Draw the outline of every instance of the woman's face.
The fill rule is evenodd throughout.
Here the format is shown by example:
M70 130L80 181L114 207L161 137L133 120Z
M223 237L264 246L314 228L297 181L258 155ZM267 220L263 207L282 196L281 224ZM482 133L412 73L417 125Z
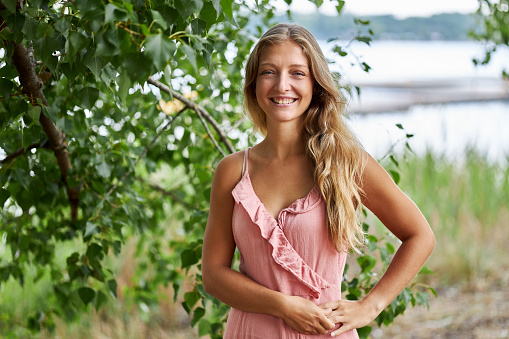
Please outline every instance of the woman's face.
M311 102L313 91L314 80L311 74L307 60L300 46L293 42L289 41L283 43L267 47L260 53L258 72L256 82L256 96L258 104L265 113L267 117L267 124L278 123L300 120L304 118L303 114L308 108Z

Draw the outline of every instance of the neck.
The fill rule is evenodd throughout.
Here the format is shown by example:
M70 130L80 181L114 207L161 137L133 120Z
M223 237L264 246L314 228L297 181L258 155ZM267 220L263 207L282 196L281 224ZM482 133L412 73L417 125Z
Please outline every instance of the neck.
M280 159L284 159L291 156L300 155L304 154L306 145L305 144L304 129L302 123L296 124L287 123L287 124L268 125L267 134L264 140L260 143L260 147L263 148L268 157Z

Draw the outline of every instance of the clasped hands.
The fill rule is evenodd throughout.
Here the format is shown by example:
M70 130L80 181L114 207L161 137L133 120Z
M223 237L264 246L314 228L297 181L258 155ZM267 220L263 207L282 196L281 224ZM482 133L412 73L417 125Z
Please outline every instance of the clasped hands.
M333 337L337 336L350 330L363 327L369 324L377 315L373 308L364 300L357 301L339 300L330 301L320 305L317 305L311 301L297 296L288 296L286 310L283 314L282 318L288 326L301 333L306 334L325 334L337 327L337 323L341 326L329 334Z

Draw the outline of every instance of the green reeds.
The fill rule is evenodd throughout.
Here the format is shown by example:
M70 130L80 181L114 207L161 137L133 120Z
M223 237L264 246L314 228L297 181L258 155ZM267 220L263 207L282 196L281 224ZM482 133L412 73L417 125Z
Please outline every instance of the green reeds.
M443 155L438 155L428 152L423 157L406 156L406 161L400 162L401 178L400 187L418 205L433 229L436 239L436 249L426 265L436 272L434 277L439 285L455 283L466 284L473 286L488 284L507 278L506 272L509 267L509 258L506 254L509 240L509 170L507 166L509 158L497 163L489 162L485 156L469 148L460 159L452 159Z

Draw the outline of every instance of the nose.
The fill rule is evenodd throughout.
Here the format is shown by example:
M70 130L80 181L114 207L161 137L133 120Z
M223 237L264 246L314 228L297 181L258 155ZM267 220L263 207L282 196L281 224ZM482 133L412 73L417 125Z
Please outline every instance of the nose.
M277 80L275 84L275 90L276 90L281 93L283 93L289 90L290 88L290 80L288 75L283 73L277 77Z

